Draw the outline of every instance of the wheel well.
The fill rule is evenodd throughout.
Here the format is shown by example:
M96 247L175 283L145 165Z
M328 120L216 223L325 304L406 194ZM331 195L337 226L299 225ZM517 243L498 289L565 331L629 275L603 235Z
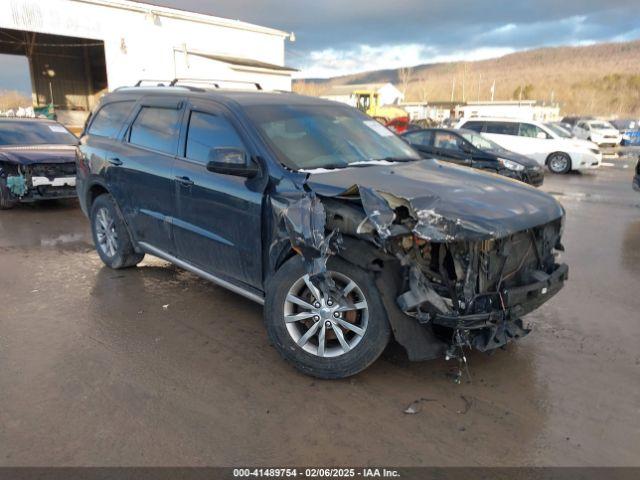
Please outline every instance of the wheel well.
M93 203L97 197L105 193L109 193L107 189L103 186L99 184L95 184L89 189L87 199L87 209L90 210Z

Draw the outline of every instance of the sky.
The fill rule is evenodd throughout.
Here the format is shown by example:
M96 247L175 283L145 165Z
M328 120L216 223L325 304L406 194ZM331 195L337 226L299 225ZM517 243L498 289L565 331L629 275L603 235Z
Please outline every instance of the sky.
M300 69L300 77L327 77L364 71L454 60L477 60L498 57L518 50L557 45L585 45L607 41L626 41L640 38L639 5L637 0L412 0L153 0L152 3L242 20L295 33L296 41L287 43L287 64Z
M567 45L585 45L608 41L623 41L640 39L639 0L332 0L154 0L149 3L236 19L295 33L296 42L286 42L286 63L300 70L297 76L302 78L335 76L364 71L439 62L462 60L470 61L497 57L520 50L546 46ZM0 88L28 91L28 71L22 58L0 55Z

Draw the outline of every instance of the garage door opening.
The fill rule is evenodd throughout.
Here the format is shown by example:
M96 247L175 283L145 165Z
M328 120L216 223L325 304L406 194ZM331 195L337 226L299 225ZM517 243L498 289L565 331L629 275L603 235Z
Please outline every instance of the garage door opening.
M107 89L107 78L104 43L100 40L39 33L1 28L0 33L0 54L19 55L27 58L31 87L15 88L19 91L31 90L32 103L35 108L41 108L53 104L56 114L63 123L73 124L82 123L87 114ZM7 62L9 66L15 62Z

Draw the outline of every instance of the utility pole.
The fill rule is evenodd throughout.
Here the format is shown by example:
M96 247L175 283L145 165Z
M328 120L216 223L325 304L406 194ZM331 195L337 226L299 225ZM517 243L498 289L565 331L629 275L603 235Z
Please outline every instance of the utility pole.
M455 83L455 76L452 81L451 101L452 104L454 101Z
M495 89L495 85L496 83L494 78L494 80L490 91L491 93L491 102L495 101L494 100Z
M477 99L478 103L480 100L480 93L481 81L482 75L480 72L478 79Z

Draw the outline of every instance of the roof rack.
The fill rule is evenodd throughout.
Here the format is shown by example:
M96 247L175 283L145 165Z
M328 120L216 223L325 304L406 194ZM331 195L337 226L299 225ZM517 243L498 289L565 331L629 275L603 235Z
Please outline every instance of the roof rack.
M163 79L141 79L134 84L133 87L125 86L116 88L115 91L132 88L150 87L154 88L169 87L184 88L192 91L203 92L203 88L196 87L192 85L188 85L188 83L192 83L210 85L217 89L222 89L219 83L230 83L235 84L250 85L254 87L259 91L262 91L263 89L260 83L256 82L237 80L213 79L183 78L175 78L171 80Z
M254 86L257 90L261 91L263 89L260 83L256 82L238 80L216 79L208 79L186 78L176 78L170 82L169 86L177 86L181 83L203 83L209 85L213 85L217 89L221 89L220 83L230 83L235 84L250 85Z

